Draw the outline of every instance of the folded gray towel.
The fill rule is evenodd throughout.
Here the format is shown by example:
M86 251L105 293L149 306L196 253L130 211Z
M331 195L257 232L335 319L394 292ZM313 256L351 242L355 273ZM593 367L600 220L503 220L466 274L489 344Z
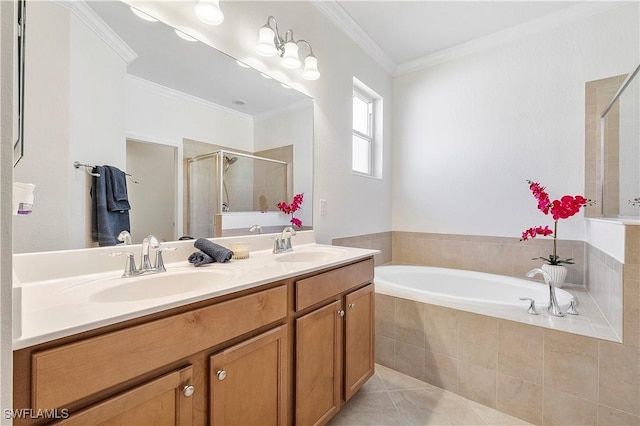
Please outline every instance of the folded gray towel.
M194 246L206 254L212 257L215 261L223 263L232 259L233 253L232 251L224 247L210 241L204 238L200 238L195 241Z
M195 252L189 256L188 260L189 262L194 264L195 267L197 267L211 263L214 263L215 261L212 257L200 251L196 252Z

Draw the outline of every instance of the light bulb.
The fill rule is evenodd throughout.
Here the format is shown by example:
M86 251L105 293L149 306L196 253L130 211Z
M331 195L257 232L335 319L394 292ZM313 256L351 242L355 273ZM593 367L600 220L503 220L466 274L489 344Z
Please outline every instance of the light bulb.
M302 73L302 77L307 80L316 80L320 77L320 73L317 66L317 59L314 55L310 55L305 58L304 68Z
M217 25L221 24L224 20L224 15L220 8L219 4L219 0L199 0L194 9L196 16L203 22L210 25Z
M298 54L298 45L294 42L291 41L286 43L284 49L285 49L284 54L281 60L281 63L283 67L291 69L295 69L299 67L301 63Z
M275 33L270 27L265 25L259 31L259 39L256 48L257 53L263 56L275 56L277 52L277 49L274 42Z

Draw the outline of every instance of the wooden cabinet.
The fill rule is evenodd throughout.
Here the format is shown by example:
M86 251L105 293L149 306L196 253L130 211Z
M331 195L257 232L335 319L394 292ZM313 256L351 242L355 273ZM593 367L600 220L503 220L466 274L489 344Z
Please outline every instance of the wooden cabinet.
M296 282L296 306L304 311L295 321L296 335L295 353L296 357L295 382L295 422L300 425L324 424L339 411L342 404L351 398L374 372L374 305L373 266L372 260L358 263L305 279ZM308 306L322 305L305 314Z
M192 403L193 388L191 383L192 367L188 367L170 373L118 395L112 397L87 409L74 414L56 424L68 426L76 425L80 426L91 425L126 425L151 426L192 425L193 416Z
M213 299L113 325L14 352L14 407L25 412L54 411L71 415L59 423L67 425L202 425L300 425L323 424L329 421L373 373L374 347L374 323L373 258L272 283ZM50 424L52 418L26 417L13 419L16 426Z
M340 388L342 340L342 319L339 313L343 311L341 301L336 301L313 311L295 320L296 335L295 425L309 425L321 423L325 423L339 410L341 397Z
M345 341L344 392L345 401L348 401L363 384L373 375L375 366L374 351L375 310L374 285L369 285L345 296L346 307L345 312Z
M209 381L210 385L209 405L210 425L287 425L288 400L287 383L289 359L288 354L288 330L286 324L234 346L210 357Z

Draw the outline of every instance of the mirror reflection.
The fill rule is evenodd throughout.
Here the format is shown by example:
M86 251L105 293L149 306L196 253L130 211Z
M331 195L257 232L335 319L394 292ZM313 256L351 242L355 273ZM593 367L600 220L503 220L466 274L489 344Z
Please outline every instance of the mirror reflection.
M601 154L602 168L602 213L604 217L640 218L640 169L638 165L640 161L640 78L638 74L640 70L639 65L625 80L619 90L603 113L601 122L602 132Z
M25 156L14 170L14 181L35 184L33 214L14 219L14 253L96 247L91 237L91 168L74 168L73 162L94 166L112 166L130 175L126 181L131 230L134 244L151 233L166 241L186 235L201 237L247 233L254 223L267 230L289 220L275 207L279 201L289 201L295 193L305 193L305 202L299 215L306 229L311 226L313 103L309 97L239 64L236 60L198 41L187 41L162 22L142 21L123 3L110 1L30 2L28 6L29 24L26 37L25 118L24 124ZM198 182L188 180L188 160L201 155L217 155L217 173L202 175ZM192 208L196 193L210 202L203 211ZM282 164L279 172L264 170L263 164ZM202 223L194 223L193 212L198 210ZM217 153L226 151L227 161ZM199 188L190 193L189 185Z

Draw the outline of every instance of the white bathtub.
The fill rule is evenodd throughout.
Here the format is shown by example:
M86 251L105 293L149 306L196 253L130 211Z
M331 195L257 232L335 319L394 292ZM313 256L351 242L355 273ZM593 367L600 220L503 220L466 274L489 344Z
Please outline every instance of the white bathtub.
M518 300L525 297L534 299L539 312L545 311L549 301L549 291L548 286L534 281L480 272L432 267L397 265L375 267L375 284L377 293L425 303L454 307L455 305L505 308L510 307L527 308L529 302ZM568 306L572 298L571 294L564 290L556 288L556 296L560 306Z

